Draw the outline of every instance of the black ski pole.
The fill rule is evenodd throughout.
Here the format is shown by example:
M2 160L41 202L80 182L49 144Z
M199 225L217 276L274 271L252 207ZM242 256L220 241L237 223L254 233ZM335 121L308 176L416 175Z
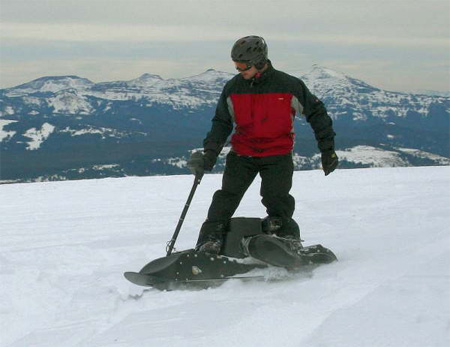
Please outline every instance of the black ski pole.
M170 241L168 242L167 247L167 252L166 256L172 255L171 254L173 249L177 238L180 231L191 202L195 193L196 190L201 181L203 174L202 172L201 174L197 174L195 177L194 183L192 187L188 198L181 215L174 233Z

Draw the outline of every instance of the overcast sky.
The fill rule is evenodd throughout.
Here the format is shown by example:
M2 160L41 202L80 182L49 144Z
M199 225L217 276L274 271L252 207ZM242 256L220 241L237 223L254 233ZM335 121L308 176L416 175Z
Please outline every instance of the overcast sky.
M269 45L269 56L276 68L289 73L307 72L313 64L323 65L387 90L410 91L427 89L445 91L450 91L450 0L251 0L156 0L0 0L0 88L11 87L46 75L77 75L96 82L133 79L144 73L154 73L166 78L191 76L212 68L223 71L234 72L229 50L239 37L253 34L263 36Z

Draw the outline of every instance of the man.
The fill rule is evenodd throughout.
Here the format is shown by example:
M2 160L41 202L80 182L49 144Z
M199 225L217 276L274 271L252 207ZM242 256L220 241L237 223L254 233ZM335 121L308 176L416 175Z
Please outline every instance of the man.
M294 142L293 122L296 112L304 115L313 128L322 157L322 165L326 176L338 166L338 159L334 151L334 133L331 120L322 102L310 92L300 79L274 69L268 57L268 50L265 40L258 36L247 36L236 41L231 52L231 57L239 74L230 80L225 86L220 97L210 131L204 141L204 151L194 153L187 164L197 173L211 171L229 135L234 131L231 140L232 149L227 156L225 170L223 176L222 188L215 193L206 220L202 226L196 247L198 251L213 254L220 252L229 221L237 208L244 194L259 172L261 179L261 197L268 214L263 223L263 228L281 238L289 238L300 241L300 232L297 224L292 218L295 207L295 200L289 193L292 185L293 167L292 153Z

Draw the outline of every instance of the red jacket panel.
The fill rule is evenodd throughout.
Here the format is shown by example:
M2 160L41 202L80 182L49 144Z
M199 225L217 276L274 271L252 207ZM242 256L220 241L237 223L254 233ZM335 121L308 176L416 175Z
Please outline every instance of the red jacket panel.
M231 94L230 97L236 125L231 141L233 148L238 154L243 155L260 157L264 156L286 154L292 151L294 143L293 123L295 112L291 107L291 103L293 95L289 93L276 93L254 94L248 93L246 94Z

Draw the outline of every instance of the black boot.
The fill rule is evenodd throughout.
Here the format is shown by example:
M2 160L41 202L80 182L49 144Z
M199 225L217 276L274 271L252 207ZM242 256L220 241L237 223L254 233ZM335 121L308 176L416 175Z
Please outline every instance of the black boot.
M299 226L296 221L291 218L289 219L282 219L282 223L281 227L272 234L275 237L286 245L291 251L295 253L299 253L299 250L303 248L301 241L300 234L300 230Z
M209 240L211 241L207 241L202 244L196 246L196 251L199 252L211 255L217 255L220 253L222 246L222 242L219 240Z
M279 266L289 268L293 268L302 264L300 255L300 251L303 247L300 238L300 230L298 224L292 219L268 216L262 222L262 228L263 234L243 239L242 246L245 254L275 266Z
M286 243L285 240L272 235L262 234L249 237L243 239L241 244L245 254L259 260L274 266L283 267L288 269L292 269L302 265L304 261L296 250L293 250L289 243Z
M213 222L207 221L203 223L195 249L196 251L201 252L212 255L218 255L222 248L224 240L224 235L226 231L226 223L222 222Z
M295 240L300 240L300 229L296 221L291 218L285 218L273 216L268 216L262 220L262 228L263 232L267 234L276 236L280 238L283 238Z

